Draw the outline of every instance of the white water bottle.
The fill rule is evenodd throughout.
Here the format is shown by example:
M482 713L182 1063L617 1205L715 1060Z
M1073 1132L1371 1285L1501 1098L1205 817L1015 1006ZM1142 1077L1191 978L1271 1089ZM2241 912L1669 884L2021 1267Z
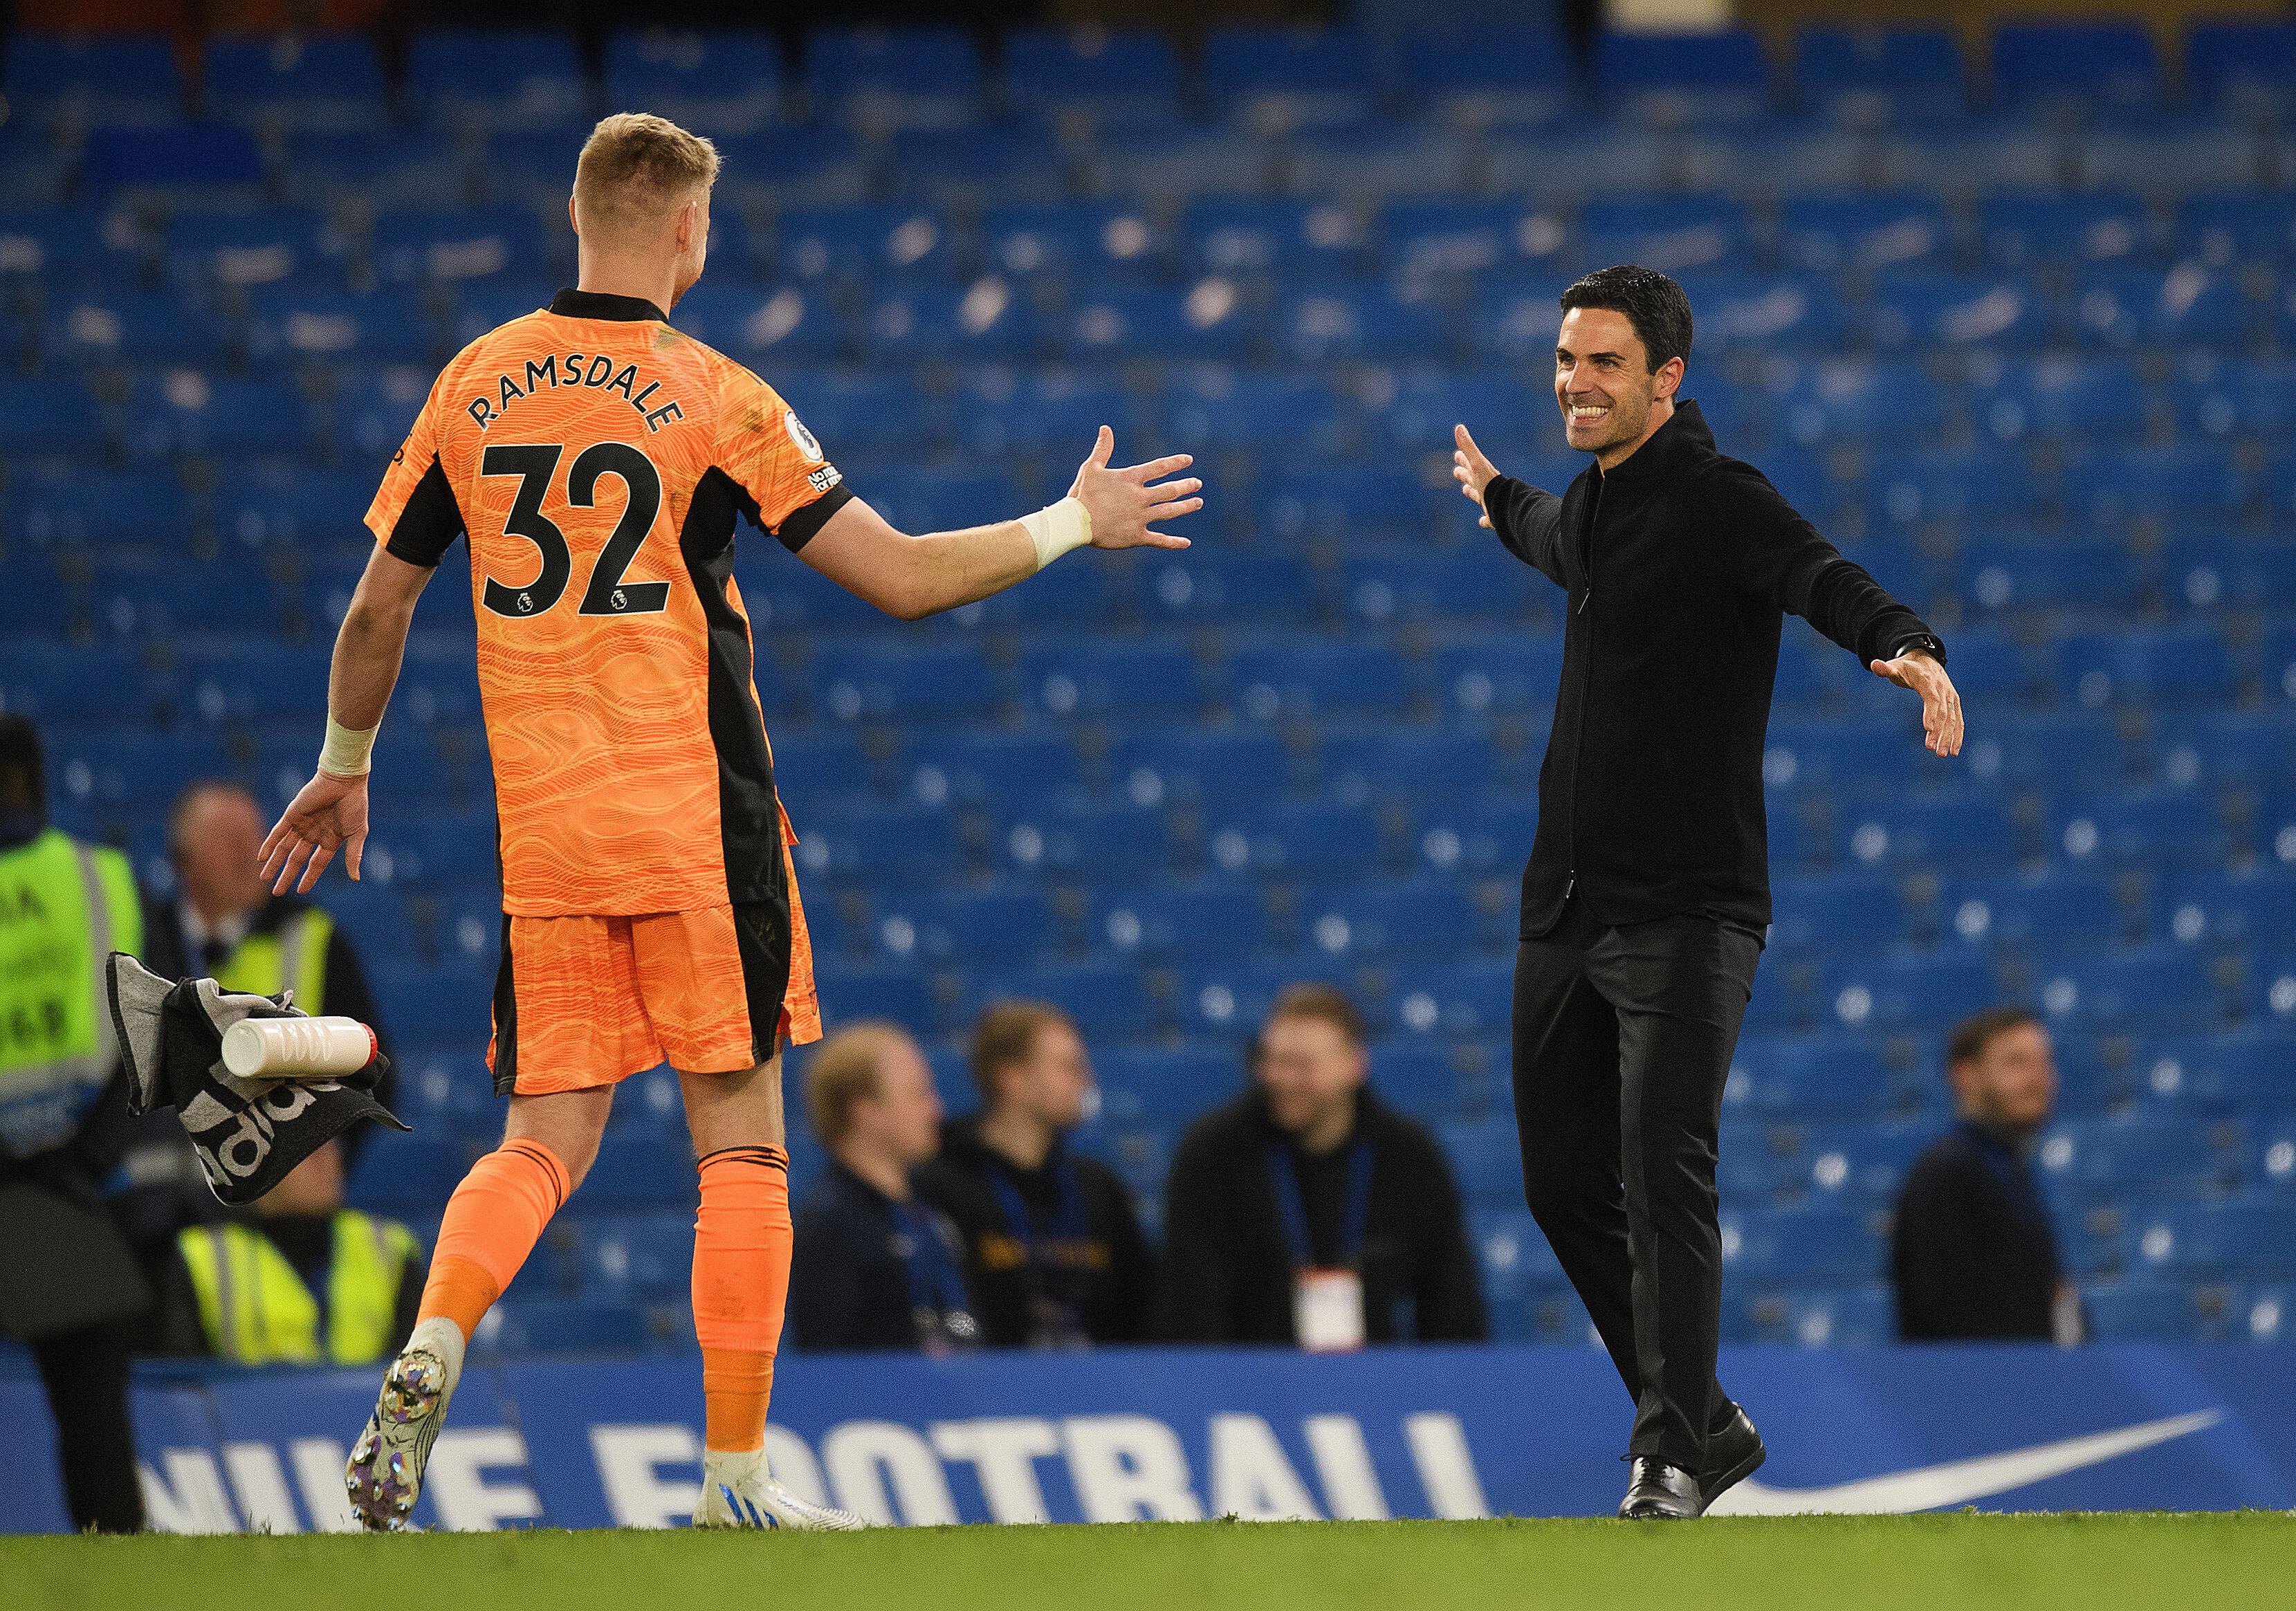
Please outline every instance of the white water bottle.
M372 1028L353 1018L333 1017L266 1018L250 1018L232 1026L222 1035L222 1055L226 1070L235 1077L281 1079L320 1078L357 1073L373 1060L379 1048Z

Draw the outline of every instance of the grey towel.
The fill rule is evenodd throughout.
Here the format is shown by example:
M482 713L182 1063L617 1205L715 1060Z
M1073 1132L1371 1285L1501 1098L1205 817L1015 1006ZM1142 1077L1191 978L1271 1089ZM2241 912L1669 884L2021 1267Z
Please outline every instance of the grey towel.
M130 1108L137 1116L160 1108L173 1107L193 1143L211 1190L225 1205L243 1206L261 1197L318 1148L361 1118L373 1118L403 1131L409 1129L371 1094L374 1080L389 1065L381 1058L356 1075L314 1081L241 1080L228 1074L221 1059L222 1034L244 1018L308 1017L291 1005L291 991L270 997L228 992L209 977L167 981L123 953L108 958L108 994L119 1045L131 1075Z

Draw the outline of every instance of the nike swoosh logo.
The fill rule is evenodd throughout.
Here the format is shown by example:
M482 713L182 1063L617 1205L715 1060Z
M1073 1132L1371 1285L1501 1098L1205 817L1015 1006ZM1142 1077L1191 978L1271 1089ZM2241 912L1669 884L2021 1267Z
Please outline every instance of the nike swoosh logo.
M1781 1489L1748 1478L1717 1499L1711 1515L1854 1514L1901 1514L1963 1504L2004 1492L2203 1430L2222 1419L2220 1411L2207 1410L2043 1444L1821 1487Z

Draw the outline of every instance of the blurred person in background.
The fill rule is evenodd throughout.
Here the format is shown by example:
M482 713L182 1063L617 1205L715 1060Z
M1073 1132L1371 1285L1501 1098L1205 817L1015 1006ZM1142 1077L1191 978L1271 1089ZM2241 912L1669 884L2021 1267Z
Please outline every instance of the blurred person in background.
M813 1128L833 1159L827 1175L810 1194L797 1215L789 1318L797 1345L804 1351L905 1350L945 1353L978 1347L980 1340L964 1274L964 1242L947 1215L914 1194L913 1173L938 1153L943 1110L925 1058L908 1034L889 1023L864 1021L832 1034L814 1052L805 1073L805 1097Z
M0 1332L31 1347L53 1416L67 1509L75 1529L133 1533L144 1524L127 1398L131 1329L149 1306L152 1291L99 1189L128 1140L127 1085L102 971L109 952L142 949L142 912L129 864L119 852L84 845L47 824L44 760L37 730L22 716L0 715Z
M1254 1046L1252 1089L1194 1124L1178 1145L1168 1178L1166 1329L1174 1339L1207 1343L1288 1343L1323 1352L1396 1341L1474 1341L1487 1336L1487 1319L1456 1182L1437 1141L1422 1127L1385 1106L1370 1092L1366 1029L1350 1000L1332 985L1295 985L1278 996Z
M975 1030L971 1066L982 1104L977 1112L944 1125L940 1157L919 1173L920 1189L954 1220L967 1244L967 1277L985 1338L993 1346L1057 1349L1146 1340L1152 1333L1158 1278L1156 1262L1124 1184L1102 1162L1071 1154L1067 1138L1086 1118L1097 1092L1084 1042L1069 1016L1046 1003L1013 1000L985 1008Z
M344 1206L346 1154L340 1137L320 1147L243 1214L219 1223L186 1227L178 1233L176 1258L161 1281L159 1311L162 1349L170 1353L209 1356L247 1366L279 1363L356 1365L380 1362L412 1328L427 1268L419 1239L406 1225Z
M2054 1112L2058 1083L2048 1032L2032 1012L2014 1007L1995 1009L1969 1019L1953 1030L1947 1049L1947 1070L1959 1117L1954 1128L1923 1152L1910 1171L1896 1206L1891 1259L1900 1336L1906 1340L1997 1339L2080 1340L2081 1322L2077 1292L2063 1274L2052 1217L2029 1165L2031 1145Z
M297 1006L313 1016L340 1013L371 1026L385 1055L390 1051L356 949L324 908L295 895L273 895L261 874L259 853L266 828L254 795L235 782L209 778L193 782L178 793L168 812L168 843L177 893L169 904L146 900L144 920L146 945L139 959L163 977L209 977L230 990L269 996L292 988ZM186 1225L224 1223L226 1213L208 1189L183 1129L170 1114L155 1114L138 1124L120 1165L119 1204L122 1221L147 1268L164 1288L178 1266L177 1235ZM367 1137L362 1125L342 1138L341 1168L347 1176ZM389 1106L396 1081L387 1070L375 1087L377 1100ZM183 1350L163 1337L155 1345L170 1353Z

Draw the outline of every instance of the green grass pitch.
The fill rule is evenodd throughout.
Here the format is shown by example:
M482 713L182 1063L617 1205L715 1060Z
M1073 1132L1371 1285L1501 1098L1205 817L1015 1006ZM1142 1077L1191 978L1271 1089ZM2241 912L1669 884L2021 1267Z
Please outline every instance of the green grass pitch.
M0 1601L14 1611L46 1607L288 1611L428 1607L552 1611L578 1607L812 1607L823 1611L964 1611L1045 1607L1100 1611L1359 1607L1400 1611L1682 1607L1695 1611L1937 1611L1997 1607L2021 1611L2128 1611L2152 1607L2241 1611L2296 1606L2296 1514L2255 1513L1718 1518L1690 1525L1628 1525L1601 1521L1335 1524L1223 1524L891 1530L847 1536L612 1532L393 1537L0 1539Z

